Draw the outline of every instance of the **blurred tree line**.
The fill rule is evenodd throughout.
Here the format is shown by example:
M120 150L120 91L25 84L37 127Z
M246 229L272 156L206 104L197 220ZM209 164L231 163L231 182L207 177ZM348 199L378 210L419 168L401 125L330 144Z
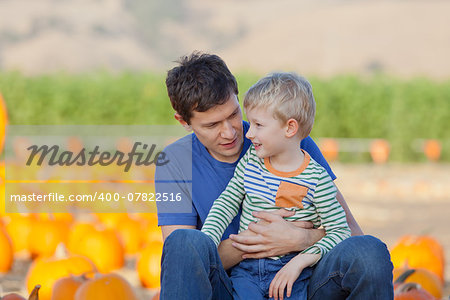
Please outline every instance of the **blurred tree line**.
M375 75L371 77L361 77L345 75L327 79L319 78L309 78L312 84L317 105L316 118L312 136L316 138L323 137L346 138L386 138L391 144L391 161L419 161L424 159L422 154L414 151L412 146L417 139L438 139L442 144L442 160L450 161L450 81L437 82L426 78L416 78L408 80L395 78L384 75ZM7 104L10 124L63 124L70 125L83 124L87 125L100 124L175 124L174 113L167 96L164 74L142 73L121 73L95 72L77 75L57 74L28 77L16 72L0 73L0 90ZM240 99L243 99L246 90L262 76L250 73L241 73L237 76L240 92Z

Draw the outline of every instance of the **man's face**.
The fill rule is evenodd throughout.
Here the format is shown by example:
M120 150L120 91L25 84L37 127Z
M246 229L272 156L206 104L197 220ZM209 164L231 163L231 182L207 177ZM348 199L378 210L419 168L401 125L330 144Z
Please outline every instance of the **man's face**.
M224 104L216 106L204 112L193 111L190 126L200 141L207 149L212 156L216 159L223 162L234 162L238 159L242 148L243 140L242 114L237 97L234 93Z

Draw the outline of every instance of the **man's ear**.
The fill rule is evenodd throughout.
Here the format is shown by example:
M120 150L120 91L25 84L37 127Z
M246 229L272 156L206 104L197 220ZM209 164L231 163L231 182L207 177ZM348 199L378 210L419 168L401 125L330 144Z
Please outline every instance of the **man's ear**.
M299 126L298 122L294 119L289 119L286 123L286 137L290 138L291 137L297 134L298 130L299 130Z
M180 114L176 113L175 112L174 117L186 130L186 131L191 132L192 130L191 126L184 120Z

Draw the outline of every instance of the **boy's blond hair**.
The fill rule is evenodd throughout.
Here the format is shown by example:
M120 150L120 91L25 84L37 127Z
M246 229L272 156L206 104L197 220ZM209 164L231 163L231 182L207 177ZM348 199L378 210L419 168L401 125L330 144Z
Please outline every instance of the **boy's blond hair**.
M315 102L311 84L305 78L294 73L273 73L261 79L248 90L245 96L243 104L246 110L260 107L271 108L274 112L274 117L284 123L289 119L293 119L297 121L299 125L299 135L303 138L307 137L310 133L314 122L315 110Z

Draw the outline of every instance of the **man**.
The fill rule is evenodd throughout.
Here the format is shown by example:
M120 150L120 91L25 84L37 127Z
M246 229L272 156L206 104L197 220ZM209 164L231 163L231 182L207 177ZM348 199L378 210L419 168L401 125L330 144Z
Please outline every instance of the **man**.
M158 217L165 242L162 260L161 289L161 299L232 299L232 287L226 271L245 258L260 258L285 254L304 250L324 236L323 230L311 228L311 224L300 222L287 222L283 218L291 214L283 209L277 213L256 212L255 216L262 221L250 225L247 231L237 234L240 214L236 217L227 229L217 251L214 243L199 231L206 217L213 202L225 188L232 176L238 160L244 155L251 142L244 137L249 127L242 119L242 114L237 97L238 91L236 80L221 58L214 55L196 53L182 59L179 65L168 72L166 83L171 103L176 112L175 117L182 126L194 132L164 149L170 163L156 169L156 191L162 193L178 193L181 199L193 205L188 213L179 213L167 203L158 203ZM308 295L312 299L392 299L392 266L386 246L376 238L369 236L362 236L362 232L352 215L339 189L336 197L343 207L353 236L332 249L316 266L310 281ZM336 178L314 142L308 136L299 145L325 168L332 178ZM192 160L192 164L187 163L187 159Z

